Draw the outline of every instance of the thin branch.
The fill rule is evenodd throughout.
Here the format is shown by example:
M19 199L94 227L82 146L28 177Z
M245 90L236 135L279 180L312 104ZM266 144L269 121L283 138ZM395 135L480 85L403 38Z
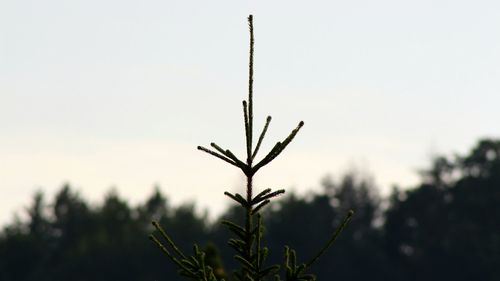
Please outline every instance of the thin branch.
M246 142L247 160L247 164L251 163L249 161L249 160L251 156L252 140L251 134L251 130L252 130L250 126L249 116L247 103L246 101L242 101L244 114L245 130Z
M149 237L149 239L155 243L167 257L173 261L171 262L178 263L178 261L168 250L153 234L150 234Z
M249 107L248 111L249 119L249 123L250 141L247 145L249 146L250 150L248 150L248 164L251 165L251 159L252 136L253 126L253 73L254 41L253 17L253 16L249 14L248 21L250 36L250 40L249 63L249 94L248 99Z
M281 147L282 146L281 142L277 142L275 145L267 155L257 164L253 167L253 171L254 173L256 172L262 167L269 163L273 155L277 153L277 152Z
M167 249L153 234L149 235L149 239L155 243L168 258L182 270L187 274L191 274L191 270L184 264L181 262L187 260L185 259L184 259L180 261L171 254ZM194 276L189 276L192 277Z
M220 147L220 146L213 142L209 144L214 148L220 153L229 158L229 156L227 155L225 150Z
M257 213L260 209L269 203L271 201L268 199L266 200L265 200L252 210L252 215Z
M228 192L224 192L224 196L225 195L229 197L235 201L239 203L244 207L246 208L249 204L250 203L246 200L239 194L238 193L234 194L234 195Z
M271 120L272 119L271 116L268 116L266 120L265 126L264 126L263 130L260 135L255 149L252 155L252 160L254 159L258 152L264 137L266 133Z
M253 202L254 204L264 200L272 198L280 195L285 193L285 190L284 189L278 190L263 196L257 199L256 197Z
M244 173L247 169L248 165L243 162L236 157L230 150L225 150L226 154L231 159L236 162L236 163L243 171Z
M286 139L282 142L284 146L287 146L293 139L301 128L303 127L304 123L303 121L300 121L298 125L290 134Z
M304 124L304 122L300 121L298 125L289 135L283 142L278 142L268 154L257 165L255 165L253 172L255 173L257 170L266 165L277 157L286 147L293 139Z
M349 210L347 214L344 218L342 222L336 229L334 233L327 243L323 247L314 258L313 258L308 262L306 264L307 267L310 267L320 256L324 254L324 253L331 245L337 238L339 235L343 230L352 217L354 213L354 211L353 210Z
M245 235L245 229L242 227L232 222L227 220L223 220L222 222L221 220L221 224L225 225L232 231L242 239L244 239Z
M258 194L252 199L252 203L256 201L257 200L258 200L263 196L269 193L270 191L271 193L271 188L268 188L262 191Z
M221 147L216 144L212 142L211 145L214 148L218 151L225 156L229 158L236 163L237 166L243 169L243 168L247 166L247 165L236 157L231 151L226 149L227 150L222 149Z
M241 168L232 160L228 158L223 155L219 154L218 153L204 147L200 146L198 146L197 149L203 151L216 157L227 162L228 163L233 165L239 168Z
M257 222L256 245L256 262L257 270L259 273L262 262L261 264L261 248L262 228L262 217L259 213L257 216Z
M186 259L186 257L178 248L173 241L167 234L159 224L158 222L154 221L152 223L154 227L158 230L165 239L169 245L175 252L178 255L184 259Z

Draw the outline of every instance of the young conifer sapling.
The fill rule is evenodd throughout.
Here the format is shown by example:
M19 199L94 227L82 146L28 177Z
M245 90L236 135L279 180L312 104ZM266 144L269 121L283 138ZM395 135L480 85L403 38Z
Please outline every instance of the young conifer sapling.
M253 16L249 15L248 20L250 35L248 98L242 102L246 137L246 157L244 161L236 157L229 149L225 149L214 143L210 143L211 149L198 145L198 149L222 160L240 169L246 177L246 189L244 194L224 192L224 194L234 201L245 210L244 226L230 221L221 222L235 235L227 243L236 253L234 257L241 267L233 271L233 276L227 276L227 280L246 281L263 281L273 279L277 281L285 280L290 281L313 281L317 278L307 271L333 243L350 220L354 212L350 210L330 238L315 256L302 263L297 263L297 255L295 251L286 246L284 252L284 259L283 264L266 265L266 258L270 249L261 246L264 229L260 212L271 200L284 193L283 189L276 190L266 189L254 195L253 178L257 171L271 162L289 145L304 124L302 120L283 141L278 141L268 153L257 162L256 157L271 121L271 116L268 116L255 145L253 145L253 66L254 44ZM152 222L164 243L152 233L149 237L178 268L181 275L195 281L223 281L225 278L218 278L211 267L205 263L205 254L197 245L193 245L193 255L186 255L180 250L158 222Z

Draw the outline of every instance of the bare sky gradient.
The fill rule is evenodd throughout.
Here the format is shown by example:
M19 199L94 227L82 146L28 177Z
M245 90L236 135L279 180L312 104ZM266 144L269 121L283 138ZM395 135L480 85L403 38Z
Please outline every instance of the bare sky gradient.
M245 147L241 103L247 94L248 38L246 16L252 12L255 17L256 47L255 70L255 127L260 128L267 114L274 116L264 148L285 137L300 119L307 123L292 145L257 178L257 188L293 187L300 192L318 188L320 179L329 172L337 175L354 166L372 173L381 190L386 191L394 184L408 186L417 183L416 170L425 167L434 153L466 152L480 137L500 137L500 2L479 0L367 1L164 1L21 0L0 2L0 225L10 220L14 211L21 213L36 189L44 189L50 197L65 182L70 182L87 198L96 203L113 186L132 203L142 202L152 191L154 184L159 184L174 204L194 199L202 208L209 207L215 214L226 207L223 191L242 188L242 180L237 170L196 150L196 145L208 145L212 140L242 153Z

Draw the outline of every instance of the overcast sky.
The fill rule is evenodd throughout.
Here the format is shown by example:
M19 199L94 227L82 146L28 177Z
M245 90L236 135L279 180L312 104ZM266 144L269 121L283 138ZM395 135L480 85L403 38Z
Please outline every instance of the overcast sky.
M43 189L50 199L63 183L69 182L87 199L97 204L112 186L132 204L144 201L157 183L175 205L191 199L214 214L224 209L227 203L222 192L243 190L243 179L235 168L196 150L196 145L207 145L214 141L242 155L244 151L244 136L241 100L246 99L248 51L247 14L254 13L256 43L255 60L255 127L260 129L269 113L273 118L263 150L285 137L300 120L305 120L305 127L285 152L257 176L256 188L292 188L300 192L319 189L320 178L329 173L337 176L353 167L371 173L382 192L387 193L392 185L411 186L418 182L417 170L426 167L433 154L458 152L465 153L480 137L500 137L500 1L432 0L408 1L395 0L315 1L255 1L84 0L4 1L0 2L0 224L10 221L15 211L21 214L36 190Z

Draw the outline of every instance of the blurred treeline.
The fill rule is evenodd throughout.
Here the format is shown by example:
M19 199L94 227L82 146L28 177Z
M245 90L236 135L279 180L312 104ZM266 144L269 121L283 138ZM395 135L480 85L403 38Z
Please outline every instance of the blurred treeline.
M327 178L322 181L323 192L300 197L291 193L265 210L266 242L270 249L270 262L281 260L284 245L289 245L296 249L302 262L311 257L331 235L337 223L351 207L356 211L354 218L331 249L313 268L320 280L356 281L397 280L467 280L500 281L500 140L482 140L465 156L438 157L431 163L430 168L422 172L422 183L409 189L394 188L389 198L384 199L379 196L370 179L354 172L335 180ZM69 186L64 186L49 204L41 193L36 194L27 210L27 219L19 219L4 228L0 236L0 280L74 281L181 280L170 262L147 238L152 229L150 220L159 220L180 247L188 251L194 242L208 250L210 262L217 267L233 268L232 254L225 245L229 234L218 222L208 223L207 216L197 213L193 204L176 207L169 205L168 199L157 190L142 205L131 207L114 192L110 192L100 206L93 206L84 200ZM241 217L237 208L230 208L220 218L237 220Z

